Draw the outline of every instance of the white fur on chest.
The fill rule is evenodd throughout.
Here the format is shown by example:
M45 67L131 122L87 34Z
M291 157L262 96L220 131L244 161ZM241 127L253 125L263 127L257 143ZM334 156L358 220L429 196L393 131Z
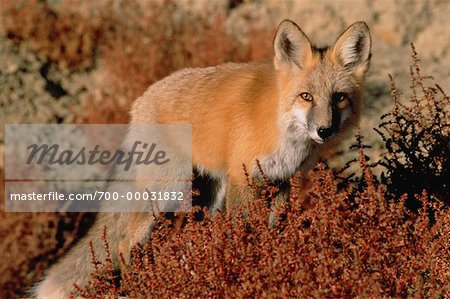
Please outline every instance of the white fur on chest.
M312 151L314 150L314 146L311 140L308 136L307 133L293 126L289 126L283 134L280 140L278 148L272 153L266 156L259 158L261 166L265 175L271 179L279 179L284 180L288 179L299 169L301 165L305 163L311 155ZM256 173L260 172L256 168Z

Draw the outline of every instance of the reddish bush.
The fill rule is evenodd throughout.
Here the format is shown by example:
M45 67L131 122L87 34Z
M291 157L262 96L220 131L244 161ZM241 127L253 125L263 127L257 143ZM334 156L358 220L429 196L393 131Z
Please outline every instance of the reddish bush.
M418 198L425 206L417 215L409 214L401 202L394 202L386 196L382 186L374 184L370 170L366 168L362 160L367 188L349 199L352 187L345 190L338 190L332 172L321 166L314 176L314 186L310 195L314 208L304 211L297 200L281 209L286 219L274 228L269 228L267 222L269 210L264 200L257 199L244 207L236 207L232 214L218 214L213 221L207 217L203 222L194 222L191 216L185 227L175 231L166 223L161 222L154 231L150 242L136 248L131 265L126 266L119 285L114 284L111 274L109 262L102 263L99 271L94 274L91 286L79 291L83 297L90 298L116 292L129 295L134 298L147 297L352 297L403 297L407 296L432 297L450 295L450 265L447 257L450 253L450 216L448 208L430 204L428 195L424 193ZM426 208L434 209L436 222L430 230Z

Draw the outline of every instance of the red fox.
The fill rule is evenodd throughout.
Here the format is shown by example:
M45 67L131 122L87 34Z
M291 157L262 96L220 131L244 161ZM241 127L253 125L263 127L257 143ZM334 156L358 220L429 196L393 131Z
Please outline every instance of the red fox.
M368 26L362 22L355 23L345 30L331 47L321 48L315 47L297 25L288 19L279 24L273 44L274 52L273 61L264 63L228 63L212 67L186 69L176 72L154 84L135 102L131 110L131 123L138 124L158 123L162 124L183 123L192 124L192 163L194 170L211 178L213 186L210 207L211 212L224 208L226 198L231 186L246 184L241 165L246 164L251 175L258 175L255 161L259 160L264 173L272 180L287 180L297 171L307 172L316 165L321 148L330 145L330 141L340 139L341 134L359 121L363 83L371 59L371 39ZM89 256L89 241L92 241L99 260L105 257L101 237L103 226L108 226L108 240L114 265L118 267L120 252L127 257L133 245L148 239L154 220L152 213L100 213L96 222L85 237L60 261L49 270L44 280L35 287L34 293L37 298L64 298L69 296L74 282L83 287L93 269Z

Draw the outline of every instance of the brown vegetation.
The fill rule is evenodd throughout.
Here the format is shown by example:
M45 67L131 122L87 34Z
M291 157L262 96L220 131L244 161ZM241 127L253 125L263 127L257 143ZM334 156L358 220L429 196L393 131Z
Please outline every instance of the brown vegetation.
M404 297L408 296L429 297L448 296L450 278L448 257L450 250L449 211L441 206L430 204L430 197L425 192L417 198L424 206L417 215L409 213L404 207L404 197L399 203L386 196L383 186L374 183L370 170L361 159L366 188L355 191L354 186L339 191L332 172L320 166L314 177L314 186L310 195L315 207L305 211L295 200L281 210L285 220L274 228L269 228L267 222L269 211L263 199L256 199L245 207L237 207L234 211L235 217L223 213L214 218L195 223L191 217L185 227L175 231L166 223L161 223L154 232L150 243L136 247L131 265L127 265L118 283L113 278L110 261L96 262L98 269L93 275L90 285L84 289L76 288L74 293L89 298L108 295L127 294L134 298L147 297L287 297ZM434 210L435 223L430 226L427 209Z

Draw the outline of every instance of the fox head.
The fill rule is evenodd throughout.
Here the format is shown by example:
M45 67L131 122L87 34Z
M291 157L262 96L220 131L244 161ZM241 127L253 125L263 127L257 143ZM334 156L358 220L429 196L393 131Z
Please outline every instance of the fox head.
M331 47L318 48L311 44L308 38L296 24L289 20L284 20L278 27L274 42L274 66L276 71L281 113L284 121L289 121L288 125L306 134L311 139L318 143L324 143L359 120L362 86L365 75L368 69L371 55L371 40L368 26L363 22L354 23L344 31Z

